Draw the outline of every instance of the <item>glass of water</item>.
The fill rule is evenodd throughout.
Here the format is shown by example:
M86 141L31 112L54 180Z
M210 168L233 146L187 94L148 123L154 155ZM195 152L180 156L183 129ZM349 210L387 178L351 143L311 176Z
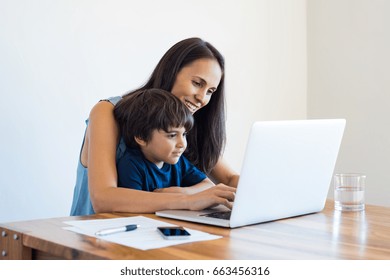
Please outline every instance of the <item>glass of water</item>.
M364 174L354 173L345 173L341 174L334 174L334 193L335 209L341 211L361 211L365 209L365 181L366 177Z

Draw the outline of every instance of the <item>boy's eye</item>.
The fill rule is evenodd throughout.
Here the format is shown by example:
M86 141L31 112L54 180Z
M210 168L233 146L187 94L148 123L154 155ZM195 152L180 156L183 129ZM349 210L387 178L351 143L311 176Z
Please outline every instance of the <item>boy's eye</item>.
M170 133L172 134L168 134L168 138L173 138L177 135L174 133Z

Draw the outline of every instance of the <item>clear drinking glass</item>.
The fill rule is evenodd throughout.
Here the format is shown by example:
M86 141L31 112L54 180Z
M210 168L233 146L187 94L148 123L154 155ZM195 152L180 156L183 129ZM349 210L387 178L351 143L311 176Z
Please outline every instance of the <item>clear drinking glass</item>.
M334 193L335 209L341 211L361 211L365 209L365 181L366 177L364 174L354 173L342 173L334 175Z

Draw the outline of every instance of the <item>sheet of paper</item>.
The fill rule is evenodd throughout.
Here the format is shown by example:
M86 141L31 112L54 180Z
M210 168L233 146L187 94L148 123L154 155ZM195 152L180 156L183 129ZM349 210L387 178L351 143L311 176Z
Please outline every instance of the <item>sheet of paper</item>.
M131 217L107 219L83 220L75 221L65 221L65 223L72 227L64 227L64 229L94 237L112 242L142 250L146 250L165 247L175 245L192 242L212 240L221 238L221 236L214 235L199 231L186 228L186 229L191 235L188 239L180 240L165 240L157 231L157 227L162 226L176 226L176 225L141 216L134 216L136 217ZM96 236L95 233L100 230L109 228L125 226L130 224L136 224L140 226L135 230L126 232L122 232L104 236Z

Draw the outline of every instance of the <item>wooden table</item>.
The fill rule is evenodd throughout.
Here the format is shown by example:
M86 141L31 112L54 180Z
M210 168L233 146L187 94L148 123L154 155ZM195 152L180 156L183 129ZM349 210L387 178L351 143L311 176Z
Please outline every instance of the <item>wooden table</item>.
M333 201L327 201L325 209L319 213L233 229L222 228L162 218L149 214L144 216L184 226L189 228L223 236L224 237L216 240L190 243L158 249L144 251L116 244L92 237L61 229L66 226L63 221L86 219L126 217L133 214L111 213L80 217L69 217L55 218L8 223L0 225L1 240L0 245L1 259L143 259L243 259L281 259L285 260L294 259L303 260L312 259L316 260L325 259L390 259L390 208L377 206L366 205L366 210L362 212L339 212L333 210Z

